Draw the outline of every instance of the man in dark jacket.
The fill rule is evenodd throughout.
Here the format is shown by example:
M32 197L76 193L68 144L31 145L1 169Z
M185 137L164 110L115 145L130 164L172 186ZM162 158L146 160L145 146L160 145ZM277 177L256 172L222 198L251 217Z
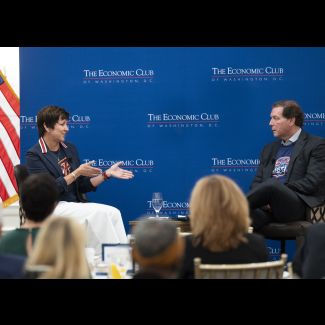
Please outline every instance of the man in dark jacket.
M265 146L260 157L260 165L250 191L247 195L251 210L252 226L257 230L272 221L279 222L287 222L300 220L304 220L307 206L312 208L322 204L325 199L325 139L307 134L302 129L304 118L304 114L297 102L290 100L283 100L273 104L271 114L270 125L273 133L279 140Z
M325 223L319 223L315 224L308 228L305 238L304 246L299 250L298 250L293 262L293 271L301 277L304 278L310 278L319 279L325 277Z

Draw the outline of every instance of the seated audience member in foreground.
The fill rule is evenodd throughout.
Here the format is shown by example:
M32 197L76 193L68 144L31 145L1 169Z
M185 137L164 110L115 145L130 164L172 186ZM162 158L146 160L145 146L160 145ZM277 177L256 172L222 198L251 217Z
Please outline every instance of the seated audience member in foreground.
M51 217L43 225L36 240L33 251L26 263L26 278L58 279L85 279L90 278L90 272L87 261L85 252L86 236L84 227L71 218L57 217ZM42 270L39 274L34 270Z
M0 253L3 253L27 256L31 253L35 238L44 220L50 215L51 215L58 201L59 195L57 187L53 178L46 174L40 174L36 175L30 175L22 184L20 188L20 204L23 210L25 216L25 220L21 227L5 234L0 241Z
M185 237L186 245L183 263L180 275L181 278L194 278L194 257L201 257L203 264L229 264L261 262L267 261L268 257L267 248L263 237L256 234L248 233L250 223L248 203L241 189L228 177L217 175L212 175L200 179L196 184L192 192L190 202L190 220L192 235Z
M297 252L293 262L293 269L294 273L298 274L302 278L319 279L325 277L325 223L319 223L313 225L309 227L306 233L304 245Z
M25 262L25 257L21 256L4 254L0 253L0 279L17 278L21 278L23 275L23 270ZM3 222L2 213L2 208L0 205L0 237L1 239Z
M184 239L179 234L175 225L167 220L163 220L156 218L144 218L137 224L134 233L133 259L139 264L139 271L135 274L134 279L168 279L177 278L181 261L183 257L184 249Z

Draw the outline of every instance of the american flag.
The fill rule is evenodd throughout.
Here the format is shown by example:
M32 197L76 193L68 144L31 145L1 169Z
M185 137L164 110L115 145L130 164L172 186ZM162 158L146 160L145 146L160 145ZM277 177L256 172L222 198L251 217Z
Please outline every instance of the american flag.
M0 202L2 202L3 207L6 207L14 202L18 200L18 191L14 173L14 166L20 163L20 104L19 99L9 84L2 72L0 70Z

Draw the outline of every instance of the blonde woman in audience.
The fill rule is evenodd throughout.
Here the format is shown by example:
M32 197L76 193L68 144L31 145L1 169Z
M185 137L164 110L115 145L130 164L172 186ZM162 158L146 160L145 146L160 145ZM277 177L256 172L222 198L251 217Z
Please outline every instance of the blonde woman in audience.
M202 263L213 264L231 264L257 262L262 262L267 261L268 257L267 249L264 238L262 236L248 232L250 223L248 203L245 196L236 183L226 176L217 175L213 175L202 178L198 181L192 191L190 202L190 220L192 235L186 237L186 243L185 254L182 267L180 274L181 278L194 278L194 268L193 259L196 257L201 257Z
M52 217L45 222L37 237L33 251L26 264L27 277L35 271L42 271L37 278L50 279L79 279L90 278L90 271L87 262L85 251L85 231L84 227L71 218L56 217Z

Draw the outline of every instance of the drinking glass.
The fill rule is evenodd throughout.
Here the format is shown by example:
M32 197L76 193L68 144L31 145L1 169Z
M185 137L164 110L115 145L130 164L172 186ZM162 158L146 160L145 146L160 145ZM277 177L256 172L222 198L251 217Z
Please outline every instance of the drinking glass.
M154 192L152 196L152 206L155 211L157 219L158 217L159 219L159 213L163 205L163 197L161 192Z

